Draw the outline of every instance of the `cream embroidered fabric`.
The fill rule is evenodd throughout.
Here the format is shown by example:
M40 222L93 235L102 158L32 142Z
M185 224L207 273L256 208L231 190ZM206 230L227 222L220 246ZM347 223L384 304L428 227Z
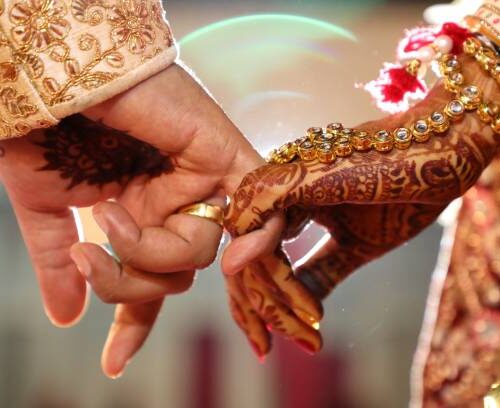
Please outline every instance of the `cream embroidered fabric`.
M168 23L164 20L164 11L159 0L6 0L0 0L0 139L24 135L32 129L54 125L62 118L105 100L126 90L163 69L174 61L177 53Z
M480 32L496 43L497 45L500 44L500 0L484 0L482 5L470 20L472 28Z

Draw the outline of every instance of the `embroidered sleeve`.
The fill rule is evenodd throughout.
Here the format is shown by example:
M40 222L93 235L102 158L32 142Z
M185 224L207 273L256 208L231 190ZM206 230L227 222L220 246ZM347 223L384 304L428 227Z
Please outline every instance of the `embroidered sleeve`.
M126 90L163 69L174 61L177 53L169 26L164 17L164 11L159 0L9 0L0 0L0 139L24 135L32 129L54 125L62 118L92 106Z
M487 37L497 45L500 45L500 0L484 0L483 3L474 15L467 17L467 22L471 30L479 32Z

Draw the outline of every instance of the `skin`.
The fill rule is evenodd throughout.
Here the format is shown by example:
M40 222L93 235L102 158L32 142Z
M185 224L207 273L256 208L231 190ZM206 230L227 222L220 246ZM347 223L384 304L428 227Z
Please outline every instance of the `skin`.
M181 206L201 201L223 206L225 194L232 193L245 173L264 162L201 86L180 66L174 65L126 92L85 112L85 116L99 122L101 127L86 121L82 117L70 118L55 130L35 132L24 138L2 141L0 145L0 177L10 198L39 281L45 309L51 321L58 326L69 326L76 323L84 311L87 294L86 281L92 285L98 296L106 302L118 304L102 359L103 371L113 378L121 374L126 364L146 339L160 310L164 295L186 291L193 281L194 271L210 264L216 256L222 232L221 227L205 219L176 213ZM81 207L95 205L93 214L123 263L119 264L99 246L79 242L74 217L70 207ZM64 160L64 155L71 156L73 160ZM115 202L103 202L111 198ZM154 104L143 103L153 100Z
M278 238L271 230L259 228L277 211L296 206L301 220L309 217L327 228L333 237L295 273L320 298L328 294L353 271L402 244L417 234L434 221L443 209L454 199L464 194L476 181L495 155L498 144L490 127L479 120L475 114L467 114L460 122L456 122L445 135L434 136L426 143L414 143L410 149L383 154L376 152L358 153L329 165L313 162L298 161L283 165L266 165L247 175L233 197L226 219L227 227L236 238L227 249L222 260L222 266L230 281L245 281L247 274L252 274L252 263L271 257ZM452 96L438 83L424 101L407 112L356 127L373 132L382 129L392 129L407 126L415 120L426 117L435 110L442 110ZM500 100L496 83L469 58L462 60L466 83L479 86L484 92L484 100L498 104ZM260 350L269 350L270 344L253 321L245 325L240 323L252 343L258 342ZM288 331L286 326L280 330L291 339L302 338L304 332ZM240 254L245 247L251 247L260 257L250 258ZM308 298L296 299L305 309ZM229 291L238 284L232 282ZM301 320L296 313L295 320ZM288 267L289 274L294 272Z

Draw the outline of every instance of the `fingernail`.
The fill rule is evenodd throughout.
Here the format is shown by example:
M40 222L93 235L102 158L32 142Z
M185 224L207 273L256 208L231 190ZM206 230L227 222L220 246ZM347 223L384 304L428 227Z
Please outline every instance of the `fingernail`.
M106 375L109 376L107 377L113 380L116 380L122 377L124 373L124 368L123 370L116 374L110 374Z
M311 355L315 355L318 351L313 344L309 342L306 340L300 339L296 339L295 342L298 346L308 354Z
M80 247L73 247L70 251L70 256L77 268L80 272L85 278L89 278L91 274L91 266L86 256Z
M255 341L251 340L249 340L250 343L254 351L258 358L260 363L264 363L265 362L266 354L261 351L259 346Z
M107 219L105 215L100 211L93 211L93 216L96 222L103 232L107 235L108 235L109 231L109 224Z

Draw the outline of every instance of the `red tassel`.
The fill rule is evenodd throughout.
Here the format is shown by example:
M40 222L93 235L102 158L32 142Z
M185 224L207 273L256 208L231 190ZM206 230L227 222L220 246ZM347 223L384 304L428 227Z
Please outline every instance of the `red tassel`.
M368 91L374 98L378 107L382 110L391 113L395 113L407 110L410 104L410 100L419 100L424 98L427 93L427 88L425 83L416 76L408 72L406 67L399 65L390 64L386 63L384 67L381 71L378 79L370 82L363 87Z
M416 100L423 99L426 95L428 91L425 82L419 79L417 74L400 65L390 64L386 63L377 80L370 82L362 87L374 97L378 107L382 110L392 113L400 112L408 109L410 105L410 100ZM422 48L431 44L441 35L445 35L451 38L453 42L453 46L451 53L458 55L462 52L464 42L472 34L467 30L454 23L445 23L439 28L433 28L421 27L406 31L406 37L398 44L398 58L401 60L418 59L418 51Z
M445 23L442 27L441 31L436 34L436 38L441 35L446 35L453 39L453 47L451 53L457 55L461 54L463 51L463 45L466 39L472 35L472 34L469 30L465 29L454 23Z

